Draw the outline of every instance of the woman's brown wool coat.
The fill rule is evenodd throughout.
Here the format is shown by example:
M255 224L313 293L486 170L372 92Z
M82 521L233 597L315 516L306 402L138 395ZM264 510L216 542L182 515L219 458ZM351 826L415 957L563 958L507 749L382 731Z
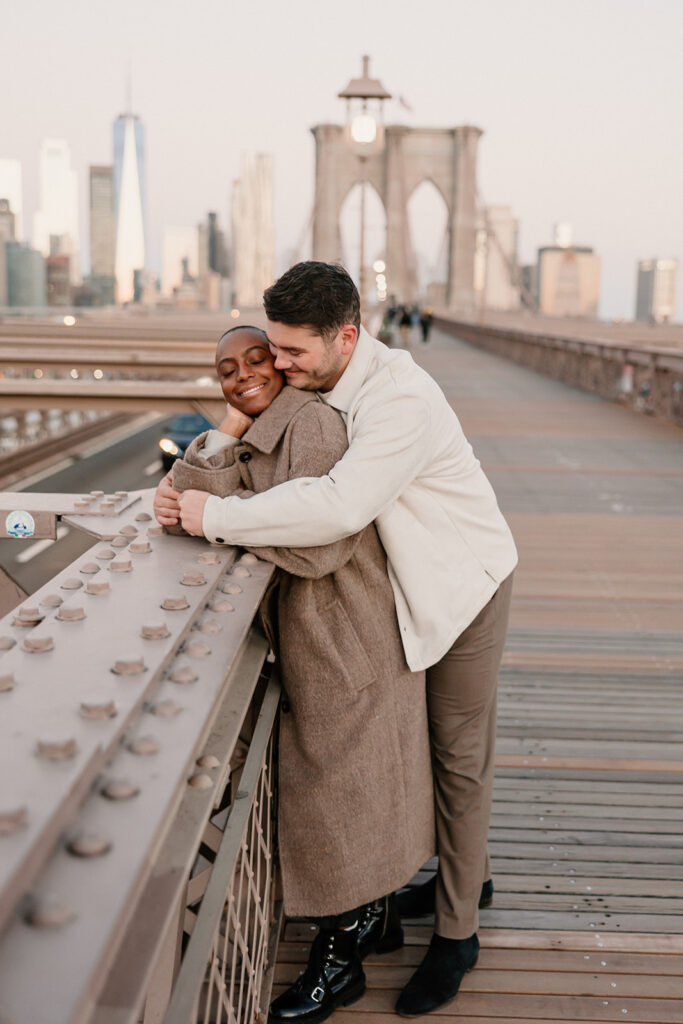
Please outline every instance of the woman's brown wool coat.
M278 585L263 609L265 627L278 653L285 698L280 723L279 786L279 844L286 914L312 916L340 913L380 897L407 882L434 852L433 789L428 739L424 673L411 673L405 663L384 552L372 523L359 533L330 545L300 549L253 548L255 554L278 565ZM347 449L346 431L340 416L311 393L285 387L235 446L205 460L199 455L204 435L195 440L173 471L177 489L196 488L220 495L259 493L291 478L326 474Z

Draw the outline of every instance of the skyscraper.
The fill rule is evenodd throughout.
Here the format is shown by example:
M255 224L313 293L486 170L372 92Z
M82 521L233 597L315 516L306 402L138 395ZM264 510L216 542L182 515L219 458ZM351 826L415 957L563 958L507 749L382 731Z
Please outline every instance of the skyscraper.
M8 300L7 277L6 244L15 240L15 217L11 209L9 201L0 197L0 306L7 305Z
M163 231L162 252L162 294L166 297L172 297L175 291L188 276L194 280L198 275L198 232L196 228L168 226ZM185 261L186 274L183 271L183 261Z
M46 139L41 146L40 159L40 208L34 216L34 229L33 238L34 246L46 257L50 255L68 255L70 262L70 277L73 283L80 281L78 212L78 185L76 172L72 169L70 148L64 139Z
M113 166L97 165L89 168L90 263L91 273L91 282L101 301L108 304L115 301L115 230L114 205Z
M244 153L241 158L240 179L233 185L232 207L235 297L238 305L249 306L261 306L263 291L273 282L274 264L273 185L273 159L270 153Z
M113 127L114 159L114 212L116 228L115 259L115 274L118 303L132 301L134 297L134 272L146 268L146 200L145 177L145 130L139 118L130 112L119 116L115 121Z
M638 268L636 308L635 319L639 321L659 323L671 322L676 316L676 290L678 263L676 259L655 259L639 261Z
M538 249L537 278L538 312L558 316L597 317L600 283L600 258L590 247L571 245L572 234L570 225L565 222L555 225L555 245Z
M19 160L7 158L0 158L0 199L6 199L15 218L15 238L20 241L23 239L23 205L21 164Z

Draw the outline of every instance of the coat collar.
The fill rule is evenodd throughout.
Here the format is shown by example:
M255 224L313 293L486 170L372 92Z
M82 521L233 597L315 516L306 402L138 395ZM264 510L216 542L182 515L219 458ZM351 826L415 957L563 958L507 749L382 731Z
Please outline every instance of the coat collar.
M315 392L301 390L286 385L267 408L256 418L253 425L246 431L241 440L248 443L255 448L264 453L271 454L285 432L294 414L307 403L319 400Z
M340 412L347 413L367 377L374 354L374 340L365 328L361 327L356 345L352 354L351 358L340 379L332 390L320 395L323 401Z

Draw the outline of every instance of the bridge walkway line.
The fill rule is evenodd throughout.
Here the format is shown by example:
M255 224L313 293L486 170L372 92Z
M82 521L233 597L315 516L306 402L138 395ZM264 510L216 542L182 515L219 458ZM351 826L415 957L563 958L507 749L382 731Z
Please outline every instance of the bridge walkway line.
M465 1024L563 1024L567 1022L683 1022L683 469L683 432L673 424L640 415L435 332L427 345L413 344L413 355L442 385L493 484L520 551L508 641L500 677L496 781L490 839L495 894L492 908L481 912L479 964L465 978L456 1000L433 1017ZM335 1024L391 1024L398 994L423 956L433 925L428 920L408 923L404 949L366 960L367 992L361 1001L332 1015ZM274 996L294 980L305 962L311 933L308 925L289 923L280 942Z

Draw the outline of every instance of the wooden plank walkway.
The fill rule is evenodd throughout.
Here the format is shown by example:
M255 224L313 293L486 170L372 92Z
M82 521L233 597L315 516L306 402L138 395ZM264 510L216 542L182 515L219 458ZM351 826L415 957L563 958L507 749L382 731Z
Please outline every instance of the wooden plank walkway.
M431 343L413 353L442 385L488 473L515 534L520 552L509 637L500 679L497 774L490 838L495 894L493 907L481 913L481 953L477 968L466 976L457 999L433 1017L468 1024L500 1024L625 1021L664 1024L683 1022L683 524L683 432L675 426L638 415L436 333ZM393 1011L397 995L420 960L432 932L429 921L408 924L404 949L366 961L368 990L363 1000L331 1017L335 1024L386 1024L397 1019ZM274 995L295 979L306 959L310 932L305 925L289 924L279 951Z

